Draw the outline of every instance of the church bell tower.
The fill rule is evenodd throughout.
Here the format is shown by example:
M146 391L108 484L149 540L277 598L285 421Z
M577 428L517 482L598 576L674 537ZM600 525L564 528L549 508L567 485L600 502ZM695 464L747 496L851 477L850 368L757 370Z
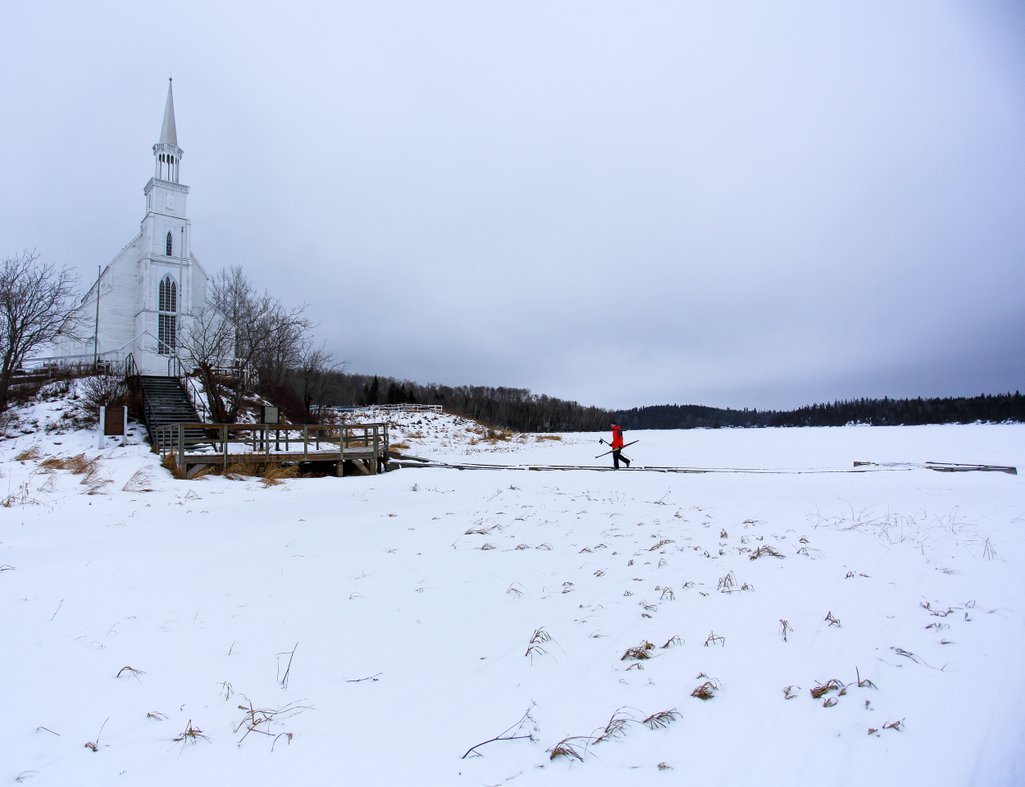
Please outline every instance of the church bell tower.
M158 367L166 364L166 360L160 361L152 355L171 357L177 355L178 336L183 320L189 317L193 279L191 245L191 223L186 212L189 187L180 183L180 169L183 150L178 146L173 97L173 83L170 78L159 140L152 148L154 157L154 174L145 187L146 213L141 223L141 257L139 267L140 298L136 315L136 336L146 338L137 349L141 356L150 356L147 366Z

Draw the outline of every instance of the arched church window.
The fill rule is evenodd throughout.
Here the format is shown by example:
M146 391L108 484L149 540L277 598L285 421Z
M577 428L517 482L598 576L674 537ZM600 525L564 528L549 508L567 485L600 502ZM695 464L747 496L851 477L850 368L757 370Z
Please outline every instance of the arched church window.
M166 256L172 256L173 246L172 232L168 231L165 242L165 252Z
M171 276L167 275L160 281L158 296L158 353L164 355L173 355L176 349L177 307L177 288L176 283Z

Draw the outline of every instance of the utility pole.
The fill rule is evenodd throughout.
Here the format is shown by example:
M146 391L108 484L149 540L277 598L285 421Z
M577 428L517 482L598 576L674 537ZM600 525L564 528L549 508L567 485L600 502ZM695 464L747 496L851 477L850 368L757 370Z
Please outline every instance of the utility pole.
M100 287L102 271L102 266L98 265L98 272L96 286L96 308L94 334L94 367L98 367L98 329L100 309Z

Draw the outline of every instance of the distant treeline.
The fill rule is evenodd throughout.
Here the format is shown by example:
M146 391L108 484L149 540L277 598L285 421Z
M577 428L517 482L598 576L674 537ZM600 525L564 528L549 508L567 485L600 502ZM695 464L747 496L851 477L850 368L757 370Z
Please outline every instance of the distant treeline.
M895 399L863 399L836 401L830 404L816 404L789 411L732 410L689 405L666 405L638 408L612 414L625 429L670 429L748 427L840 426L853 423L875 425L909 425L984 422L1025 421L1025 399L1019 391L1013 394L981 395L976 397Z
M354 406L413 403L440 405L448 412L472 418L494 428L531 432L604 431L613 420L627 429L667 429L806 426L840 426L851 423L878 425L910 425L952 423L1025 421L1025 397L1020 393L953 398L879 399L859 399L812 405L789 411L734 410L694 405L657 405L621 411L611 411L534 393L522 388L421 384L381 376L325 371L312 380L297 373L292 379L292 392L301 385L305 390L304 396L288 396L284 390L277 393L283 407L294 420L310 419L310 413L290 412L303 409L302 403L315 412L315 405Z

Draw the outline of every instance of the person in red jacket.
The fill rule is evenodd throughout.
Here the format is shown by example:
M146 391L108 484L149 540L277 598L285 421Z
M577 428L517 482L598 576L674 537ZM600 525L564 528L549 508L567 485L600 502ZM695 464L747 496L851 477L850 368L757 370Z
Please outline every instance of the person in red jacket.
M621 455L621 451L624 445L624 440L621 426L611 423L612 433L612 439L611 444L614 469L618 469L620 461L624 462L627 468L630 466L630 460Z

